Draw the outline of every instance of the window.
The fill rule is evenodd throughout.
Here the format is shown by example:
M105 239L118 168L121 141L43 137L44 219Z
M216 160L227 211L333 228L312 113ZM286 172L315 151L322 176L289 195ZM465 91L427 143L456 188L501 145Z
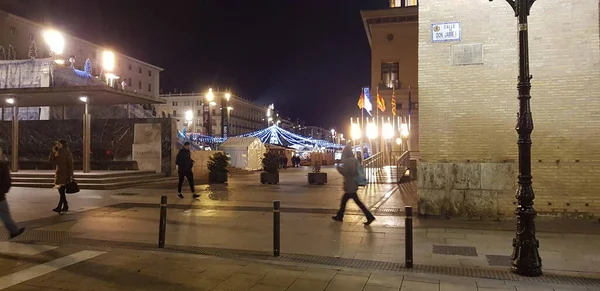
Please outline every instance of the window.
M392 8L400 7L404 7L417 6L418 4L418 0L391 0L390 3Z
M381 64L381 80L384 86L389 89L395 88L399 88L399 63L397 62L387 62Z
M173 110L173 117L176 117L177 113L177 111L175 110Z
M197 116L202 116L202 110L197 110Z
M178 106L178 102L176 101L172 101L172 106Z
M212 115L216 115L216 110L214 109L212 109Z
M129 87L133 86L132 85L132 79L130 78L128 78L127 82Z
M139 69L138 70L140 74L142 73L142 69L141 66L137 68Z
M18 32L16 27L11 26L10 29L10 34L13 36L17 36Z
M152 87L150 82L148 85L148 92L151 92L152 91Z
M131 72L132 68L132 65L130 64L129 63L128 68Z
M139 81L138 86L138 87L141 91L142 87L142 81Z
M148 70L148 76L152 76L152 71L150 70Z

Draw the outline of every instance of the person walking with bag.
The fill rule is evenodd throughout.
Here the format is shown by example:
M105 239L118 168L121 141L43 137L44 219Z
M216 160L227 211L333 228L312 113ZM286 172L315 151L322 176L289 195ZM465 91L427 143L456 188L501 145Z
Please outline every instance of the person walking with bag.
M74 177L74 172L73 157L66 141L64 140L58 140L52 150L49 160L55 167L55 186L54 188L58 190L60 196L58 206L52 211L59 213L69 211L68 203L66 197L67 185L73 181Z
M344 148L341 161L342 165L336 168L343 177L343 186L344 194L341 200L340 208L336 216L333 216L332 219L342 223L347 202L351 199L355 201L355 202L362 211L367 219L367 221L363 224L367 226L371 224L375 219L373 215L360 200L357 194L359 183L363 184L363 182L358 179L365 179L359 175L359 170L361 167L358 161L354 156L351 145Z
M182 191L182 186L185 178L187 179L194 199L201 197L196 193L194 184L193 167L194 162L191 157L190 146L190 142L185 142L183 147L178 153L176 159L176 165L178 169L179 180L178 183L178 198L184 198Z
M9 231L10 239L15 238L20 235L25 231L25 228L19 228L12 218L7 200L6 199L6 195L9 191L11 187L11 177L9 168L7 160L5 155L2 149L0 147L0 217L5 227Z

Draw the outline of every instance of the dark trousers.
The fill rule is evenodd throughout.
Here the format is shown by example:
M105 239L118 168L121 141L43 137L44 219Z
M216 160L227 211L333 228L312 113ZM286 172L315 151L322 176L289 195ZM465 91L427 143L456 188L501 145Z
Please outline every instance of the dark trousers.
M195 190L193 172L191 171L179 171L178 174L179 174L178 189L178 193L181 193L182 189L182 184L183 186L184 179L187 179L192 193L196 193Z
M66 197L66 186L61 186L58 190L60 198L59 203L59 207L61 207L66 204L68 204Z
M348 200L352 199L362 211L368 220L372 220L374 217L373 215L360 200L357 194L358 193L345 193L342 198L340 208L337 214L337 218L343 219L344 214Z

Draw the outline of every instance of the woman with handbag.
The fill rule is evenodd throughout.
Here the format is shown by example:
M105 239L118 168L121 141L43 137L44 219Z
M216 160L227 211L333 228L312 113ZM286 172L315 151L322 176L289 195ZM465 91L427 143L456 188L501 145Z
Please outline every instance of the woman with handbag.
M66 197L67 187L69 184L74 182L73 175L74 177L74 169L72 153L71 153L65 140L58 140L52 150L50 157L50 161L55 167L55 185L54 189L58 189L60 199L57 207L53 211L58 213L67 212L69 208Z

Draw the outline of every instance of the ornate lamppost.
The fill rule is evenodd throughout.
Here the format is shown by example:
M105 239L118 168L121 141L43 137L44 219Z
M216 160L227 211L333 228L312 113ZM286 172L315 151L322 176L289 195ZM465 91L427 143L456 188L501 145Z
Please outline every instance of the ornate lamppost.
M535 224L534 220L537 213L533 208L534 192L532 186L531 163L531 136L534 126L530 106L531 77L529 69L528 24L528 16L533 3L537 0L506 0L513 9L518 20L519 50L519 64L518 91L519 109L516 130L519 136L518 140L519 166L518 187L516 195L518 203L515 213L517 221L516 228L516 236L513 240L512 268L515 273L526 276L540 276L542 272L542 261L539 255L539 243L535 235Z

